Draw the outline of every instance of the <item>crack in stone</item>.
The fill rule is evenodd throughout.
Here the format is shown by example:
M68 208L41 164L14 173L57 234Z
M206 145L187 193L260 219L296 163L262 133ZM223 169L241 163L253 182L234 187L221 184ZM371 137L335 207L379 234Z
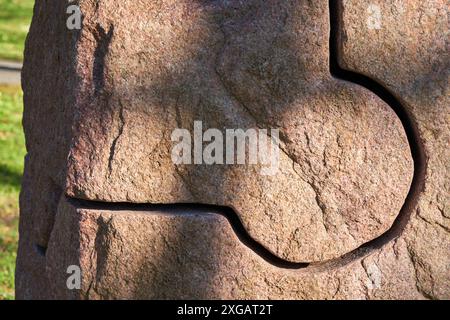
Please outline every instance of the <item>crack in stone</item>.
M430 300L434 300L435 299L431 294L427 292L423 289L419 279L419 272L418 267L417 265L421 263L417 260L416 255L413 250L408 244L407 246L407 253L414 271L414 276L415 280L416 288L419 294L420 294L426 299Z
M419 219L432 226L436 226L441 227L445 231L448 233L450 233L450 228L444 225L443 224L436 221L431 221L424 217L420 212L420 210L417 210L417 216Z
M122 135L124 131L125 122L124 115L124 108L121 102L122 101L119 101L120 107L119 114L118 119L119 117L119 128L117 136L114 138L110 148L108 163L109 177L111 177L113 169L113 163L116 152L117 144L119 139Z

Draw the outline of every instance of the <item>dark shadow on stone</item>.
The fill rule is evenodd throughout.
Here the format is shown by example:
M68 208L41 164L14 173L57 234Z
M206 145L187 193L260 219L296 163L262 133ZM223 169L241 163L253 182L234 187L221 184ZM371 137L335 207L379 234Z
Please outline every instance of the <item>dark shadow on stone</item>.
M314 16L304 20L305 34L297 34L293 31L286 30L286 17L300 4L310 8L328 3L324 1L317 3L310 1L290 2L290 6L279 6L280 1L250 1L244 5L239 1L234 9L232 2L212 1L197 1L196 4L204 7L206 13L201 22L211 25L211 34L207 35L198 46L198 54L179 64L175 70L168 70L163 78L153 79L144 73L135 76L143 81L139 86L110 88L104 78L105 56L113 36L112 27L108 32L100 30L100 44L95 54L94 72L95 94L104 88L111 89L111 96L105 95L103 101L92 99L106 104L107 108L100 109L90 115L101 118L107 112L115 111L114 103L132 100L135 96L144 97L140 106L132 103L128 105L124 104L124 112L145 113L165 114L170 107L176 109L182 106L190 108L183 113L184 118L177 114L177 127L192 130L193 120L202 120L205 128L250 128L258 125L268 128L279 127L267 113L270 107L281 114L288 112L292 107L292 103L300 96L305 85L315 77L306 61L298 62L294 42L282 48L285 52L284 61L278 61L275 70L264 69L264 58L251 61L251 57L245 55L250 48L235 48L235 56L228 52L228 56L247 59L249 69L246 80L255 92L260 92L270 98L268 104L258 104L257 98L251 102L263 111L253 110L243 103L239 86L242 84L235 81L226 73L235 67L236 61L222 61L222 56L227 46L234 44L230 35L241 35L247 32L246 25L252 21L257 27L253 29L259 42L274 41L266 46L269 59L272 47L279 45L278 38L297 36L310 38L315 36L306 32L314 30ZM162 299L171 298L188 298L205 299L213 297L215 285L212 281L217 270L220 266L220 258L212 245L202 245L203 251L197 253L190 251L196 248L190 242L189 234L193 231L192 222L178 224L173 234L166 235L169 245L157 261L149 261L144 253L141 258L139 272L135 275L135 279L142 279L142 285L136 286L134 294L136 298L149 297ZM221 205L220 190L230 177L230 172L227 168L187 165L176 170L191 187L189 191L195 200L204 199L203 188L191 188L197 184L207 188L211 198L204 205ZM97 266L100 273L105 264L102 259L107 259L108 240L101 236L109 231L107 222L100 221L100 235L96 242L96 251L103 256L98 257ZM271 26L274 30L279 30L279 34L269 39L265 38L264 29L269 27L267 22L257 20L274 19L277 23ZM217 173L211 181L204 181L202 172L217 169ZM270 83L265 77L273 72L280 74L278 83ZM194 262L196 253L206 260L196 264L183 264L183 258ZM333 88L332 83L338 81L329 75L325 85L319 89ZM236 108L236 118L226 118L231 108ZM146 273L157 265L158 274L150 276ZM322 68L329 69L328 61L322 61ZM334 97L339 98L339 92L325 93ZM203 72L209 72L210 78L206 82ZM289 80L294 73L297 77L293 84ZM355 254L349 253L347 262L354 258ZM155 96L160 97L160 104L154 103ZM236 190L236 197L247 190ZM148 241L147 235L142 235L142 242ZM157 106L154 110L148 110L148 105ZM105 296L113 296L115 292L106 292ZM270 87L267 94L264 84ZM191 280L200 273L196 281ZM228 102L222 105L217 102ZM221 5L229 7L221 9Z
M151 113L165 114L169 108L175 108L178 127L193 131L193 120L201 120L205 128L253 128L257 126L268 128L277 128L279 124L270 117L268 110L273 110L281 114L289 112L294 102L305 93L304 87L311 81L317 80L317 73L307 61L298 61L296 43L286 41L278 43L279 39L292 37L298 41L314 37L313 31L316 23L313 16L304 20L304 34L299 34L292 30L287 30L286 20L299 4L311 11L311 15L320 6L329 2L314 3L305 1L293 2L286 6L277 6L277 1L264 2L251 1L244 6L235 10L232 5L226 8L221 7L215 2L216 8L211 8L206 1L204 12L209 12L201 21L210 24L212 31L198 45L198 54L179 64L175 70L168 70L164 77L155 79L142 74L134 74L140 85L133 87L119 87L111 88L113 97L105 103L121 105L124 113ZM221 188L230 178L230 171L222 166L187 165L176 168L190 189L190 193L199 205L222 205ZM159 284L154 288L160 297L166 297L167 281L180 271L172 264L175 252L168 252L157 262L161 271ZM249 64L239 66L247 69L245 75L246 86L268 98L268 102L259 104L258 97L248 106L242 99L241 82L236 82L230 75L238 63ZM259 43L274 43L267 46L267 61L260 59L251 60L252 47L237 47L229 50L238 36L248 33L253 35ZM341 97L340 90L350 85L335 78L329 72L323 79L322 87L318 87L317 91L306 94L327 96L338 101ZM375 249L368 245L355 250L336 260L318 264L320 268L344 264L364 255ZM170 236L173 246L180 249L186 248L186 235L190 226L180 225L176 233ZM273 57L273 48L283 44L284 61L274 61L275 70L268 70L263 65ZM326 74L330 69L330 61L318 60L308 61ZM272 20L276 23L269 26L274 30L278 30L279 34L267 37L264 31ZM131 101L137 95L142 99L138 105L117 103L117 101ZM189 272L175 282L182 287L189 278ZM395 237L405 227L403 220L401 225L393 227ZM213 180L203 179L211 169L216 171ZM226 116L231 108L235 108L237 116L231 119ZM142 277L144 277L147 263L152 263L144 259L142 261ZM381 246L392 238L392 231L389 236L380 238ZM273 73L279 74L273 83L268 77ZM205 185L211 197L205 201ZM228 50L227 61L222 60L225 49ZM327 31L323 35L328 46L329 35ZM154 103L155 96L161 97L159 103ZM253 23L257 27L253 29L245 29ZM332 25L332 35L339 31ZM237 195L247 190L235 190ZM189 109L179 112L180 106ZM331 11L326 10L327 20ZM308 265L300 263L300 269ZM152 110L147 109L149 105L154 106ZM204 75L209 72L209 79ZM128 72L133 75L133 69ZM230 103L221 105L224 101ZM312 270L317 266L311 265ZM333 55L338 53L332 50ZM265 55L260 52L260 57Z
M24 93L24 109L23 122L27 151L20 201L19 245L16 262L15 283L17 299L38 299L65 298L53 294L50 283L55 280L56 275L46 275L46 260L43 254L51 237L58 205L65 183L65 168L71 140L69 128L76 110L72 110L76 100L74 93L80 80L76 73L77 45L81 34L80 30L68 30L66 25L67 13L67 2L38 0L34 4L32 23L25 44L24 61L21 80ZM62 277L66 276L64 267ZM65 281L60 283L65 286Z

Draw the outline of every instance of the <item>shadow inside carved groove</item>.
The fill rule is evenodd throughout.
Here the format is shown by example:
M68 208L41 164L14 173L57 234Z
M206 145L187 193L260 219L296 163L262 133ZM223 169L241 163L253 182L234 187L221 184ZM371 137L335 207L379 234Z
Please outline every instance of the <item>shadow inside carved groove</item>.
M251 249L266 261L277 267L291 269L298 269L307 267L310 263L295 263L284 260L275 255L251 237L247 232L238 216L233 209L227 207L203 204L185 204L181 203L175 204L144 204L122 203L100 202L68 198L69 203L80 209L116 211L143 211L151 213L156 211L168 214L216 214L224 216L227 219L236 235L242 243Z
M419 194L423 188L426 165L426 159L417 128L406 110L395 96L380 84L367 76L343 69L339 65L339 55L341 2L337 0L329 0L330 22L330 72L333 77L360 85L375 94L390 106L400 120L406 133L414 163L414 174L410 189L403 205L393 224L385 233L338 258L318 263L291 262L278 257L249 235L235 211L229 207L201 204L143 204L102 202L76 199L68 197L68 201L79 208L114 211L162 211L169 214L174 211L193 212L224 215L228 221L241 242L270 264L280 268L313 271L338 267L365 256L378 249L400 235L404 229L417 203Z
M396 96L376 81L367 76L348 70L342 69L339 64L340 45L341 41L340 37L341 29L340 23L342 12L342 0L329 0L330 20L330 72L334 77L360 85L371 91L387 103L396 114L402 124L406 134L410 148L411 154L414 164L414 170L413 179L408 193L404 203L399 213L391 227L385 233L361 246L353 252L356 258L379 248L400 235L406 226L410 218L412 212L416 206L420 192L423 191L426 168L426 158L418 129L408 112Z

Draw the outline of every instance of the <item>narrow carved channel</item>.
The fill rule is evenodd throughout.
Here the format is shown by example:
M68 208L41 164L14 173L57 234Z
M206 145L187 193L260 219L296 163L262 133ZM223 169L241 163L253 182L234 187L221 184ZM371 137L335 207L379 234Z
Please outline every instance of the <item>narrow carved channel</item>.
M281 268L296 269L308 267L309 263L298 263L290 262L280 258L272 253L249 235L235 211L229 207L213 205L193 203L161 204L129 203L122 203L100 202L68 198L68 202L75 206L76 208L92 210L121 211L158 212L163 212L169 214L194 214L215 214L223 216L227 219L238 238L241 242L261 257L267 262L273 265Z
M414 163L414 172L411 186L403 205L391 228L380 236L364 244L349 254L354 259L358 258L380 248L387 243L401 235L409 220L413 211L417 204L419 196L424 187L424 183L426 171L426 157L422 141L417 126L410 115L407 110L396 96L382 85L369 77L359 73L343 69L339 64L339 58L341 41L340 36L341 28L342 0L329 0L330 20L330 72L335 78L351 82L361 86L369 90L375 94L391 107L401 122L406 134L410 148L411 155Z
M309 272L339 267L368 255L386 244L401 235L409 220L413 211L417 204L420 193L423 189L426 169L426 157L417 127L400 101L390 91L374 80L364 75L351 71L343 69L339 66L340 22L342 11L342 0L329 0L330 28L330 74L337 79L354 83L363 87L372 92L390 106L400 120L406 133L414 163L414 174L410 189L403 205L391 228L380 236L362 245L358 248L338 258L318 263L297 263L284 260L275 255L250 236L235 211L229 207L201 204L142 204L101 202L68 198L68 201L78 208L113 211L160 211L168 213L176 211L181 212L196 212L200 214L218 214L223 216L227 219L240 241L267 262L279 268L299 270Z

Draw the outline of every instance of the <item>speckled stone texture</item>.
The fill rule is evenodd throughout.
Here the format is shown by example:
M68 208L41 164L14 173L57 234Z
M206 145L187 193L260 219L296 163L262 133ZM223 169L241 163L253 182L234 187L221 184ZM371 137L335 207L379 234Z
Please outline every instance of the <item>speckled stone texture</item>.
M338 53L340 67L369 76L394 94L406 110L421 139L418 146L409 145L404 125L391 107L376 94L352 82L337 79L330 74L330 15L328 1L279 0L221 1L168 0L156 1L79 1L84 17L81 31L66 30L65 2L38 1L26 47L23 82L25 104L24 125L28 148L21 201L20 241L17 265L16 289L18 298L72 298L76 299L159 298L395 299L450 298L449 147L449 29L446 18L449 10L444 1L373 1L381 10L381 29L368 29L368 3L364 1L340 1ZM171 132L176 128L192 129L194 120L202 120L204 129L278 128L281 137L279 171L273 176L261 175L259 165L174 165L171 159ZM232 207L245 230L238 231L217 209L150 209L152 204L194 203ZM82 290L67 290L67 266L80 265L82 272ZM424 187L415 193L399 227L397 220L410 188L417 188L417 171L425 172ZM148 209L119 209L115 202L149 204ZM420 148L427 160L419 169L410 148ZM242 241L242 231L264 247L262 253ZM273 263L273 258L302 264L295 271ZM75 199L110 203L88 207Z
M80 299L276 299L396 299L423 299L422 294L417 290L415 269L408 255L407 244L401 238L361 260L324 266L316 265L304 269L292 270L278 268L269 263L240 241L226 219L216 212L179 210L167 212L161 211L140 211L89 209L77 208L63 200L59 206L55 227L47 252L47 274L49 279L49 298ZM82 269L82 285L80 291L67 289L66 284L67 275L65 271L70 264L80 265Z
M377 80L401 100L418 129L427 159L425 185L407 228L401 238L407 244L408 252L416 271L416 286L427 298L450 298L450 160L450 55L449 2L444 0L420 1L372 1L381 8L382 22L381 29L370 30L366 29L367 5L361 1L344 0L343 4L342 19L342 44L341 64L343 68L359 72Z
M313 262L336 258L379 236L391 226L408 192L412 175L412 161L402 125L392 110L375 95L361 87L331 78L328 68L329 17L326 2L283 1L217 2L169 1L155 3L139 2L83 2L84 26L77 44L77 74L82 79L77 93L73 140L69 156L66 190L71 197L110 202L161 203L202 203L228 206L235 209L251 236L281 258L295 262ZM176 128L192 128L194 120L202 120L204 128L280 128L282 141L279 172L272 176L260 175L260 167L252 165L185 165L173 165L171 158L171 133Z

